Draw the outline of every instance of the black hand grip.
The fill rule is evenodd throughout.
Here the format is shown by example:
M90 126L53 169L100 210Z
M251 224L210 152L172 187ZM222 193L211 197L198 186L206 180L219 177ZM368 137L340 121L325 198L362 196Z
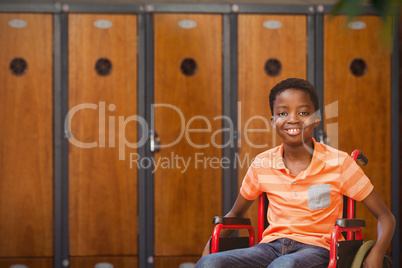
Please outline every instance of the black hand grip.
M235 217L223 217L215 216L213 222L215 225L220 223L224 225L251 225L251 221L249 218Z
M358 219L348 219L342 218L344 219L337 219L335 225L337 225L341 227L366 227L366 224L364 220Z
M367 157L360 151L360 152L357 158L361 164L362 165L364 166L367 165L368 161Z

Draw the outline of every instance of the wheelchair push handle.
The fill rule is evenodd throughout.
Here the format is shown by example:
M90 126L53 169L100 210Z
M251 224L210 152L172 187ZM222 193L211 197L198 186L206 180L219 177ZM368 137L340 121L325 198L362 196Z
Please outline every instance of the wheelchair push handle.
M367 165L368 161L367 157L359 150L357 150L357 149L353 151L351 157L352 155L352 158L356 161L358 160L363 166Z

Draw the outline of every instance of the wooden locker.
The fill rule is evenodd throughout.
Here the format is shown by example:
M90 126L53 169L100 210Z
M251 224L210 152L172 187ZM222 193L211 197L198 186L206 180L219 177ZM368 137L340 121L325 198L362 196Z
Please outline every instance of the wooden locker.
M52 53L53 49L52 38L52 15L38 14L13 14L1 13L0 18L0 70L0 114L0 235L0 257L53 257L53 251L53 95L53 72Z
M8 268L13 266L14 265L24 265L19 268L25 267L23 266L30 268L52 268L54 267L53 262L53 258L6 258L4 259L0 259L0 267Z
M377 192L390 209L391 203L391 52L389 45L382 41L380 35L382 24L380 18L375 16L362 16L348 22L346 15L333 17L327 14L324 19L324 121L330 144L338 149L350 153L356 148L360 149L369 159L368 165L363 169L373 184ZM357 203L357 218L365 219L367 227L363 229L363 236L365 240L376 240L376 220L362 204Z
M138 267L138 261L137 257L101 257L95 256L97 257L72 257L70 260L70 267L85 268L107 268L112 267L109 265L113 265L114 268L129 268Z
M196 256L186 257L181 256L179 257L159 257L155 259L155 267L175 267L180 268L180 265L184 266L187 265L191 267L190 265L194 264L200 259L200 255Z
M238 176L239 188L252 161L258 154L281 144L281 140L270 124L271 113L269 105L269 94L272 87L279 82L290 77L294 77L306 79L307 73L307 21L305 15L268 15L240 14L238 18L238 102L239 129L241 140L239 140L238 159ZM246 216L252 219L254 229L257 233L258 199L252 206ZM241 231L245 236L247 231Z
M135 146L127 146L123 142L137 143L137 122L133 119L137 113L137 20L135 15L70 14L68 18L69 25L69 107L71 122L71 131L69 149L69 215L70 255L75 256L97 256L102 255L113 256L118 255L137 256L137 167L129 164L130 154L136 154Z
M162 259L158 261L160 256L187 256L191 255L199 257L204 246L211 234L213 217L222 213L222 178L219 164L211 165L206 158L221 160L221 130L222 120L214 118L222 114L222 15L182 14L154 14L155 45L155 90L154 103L161 106L155 107L155 129L159 135L161 144L166 147L154 154L155 162L162 161L173 165L156 168L154 175L155 191L155 263L165 263ZM181 162L176 165L175 157L190 162L186 170ZM189 131L180 136L186 126ZM203 130L197 133L193 129Z

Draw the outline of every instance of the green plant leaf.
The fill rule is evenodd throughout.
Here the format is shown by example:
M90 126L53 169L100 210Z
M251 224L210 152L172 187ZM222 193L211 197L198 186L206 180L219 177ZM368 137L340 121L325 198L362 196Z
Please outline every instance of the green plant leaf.
M345 8L349 18L351 18L357 16L361 11L362 5L363 7L363 1L365 0L346 0L345 3Z
M383 19L387 16L387 12L389 7L389 1L385 0L371 0L371 3L374 8Z
M339 0L335 5L333 11L332 10L332 15L336 15L344 8L346 0Z

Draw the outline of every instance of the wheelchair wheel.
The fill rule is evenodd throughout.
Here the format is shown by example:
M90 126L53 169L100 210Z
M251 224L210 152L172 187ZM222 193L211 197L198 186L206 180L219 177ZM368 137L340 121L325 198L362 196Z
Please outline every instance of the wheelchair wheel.
M386 253L383 261L383 268L392 268L394 267L391 255L388 253Z
M355 256L352 263L351 268L358 268L362 267L364 259L369 253L372 247L374 246L375 242L376 241L371 240L366 242L360 247Z
M365 259L376 242L372 240L369 241L365 242L359 249L356 254L352 263L351 268L358 268L362 267L364 259ZM383 268L392 268L394 267L393 263L392 258L389 253L386 253L383 260Z

